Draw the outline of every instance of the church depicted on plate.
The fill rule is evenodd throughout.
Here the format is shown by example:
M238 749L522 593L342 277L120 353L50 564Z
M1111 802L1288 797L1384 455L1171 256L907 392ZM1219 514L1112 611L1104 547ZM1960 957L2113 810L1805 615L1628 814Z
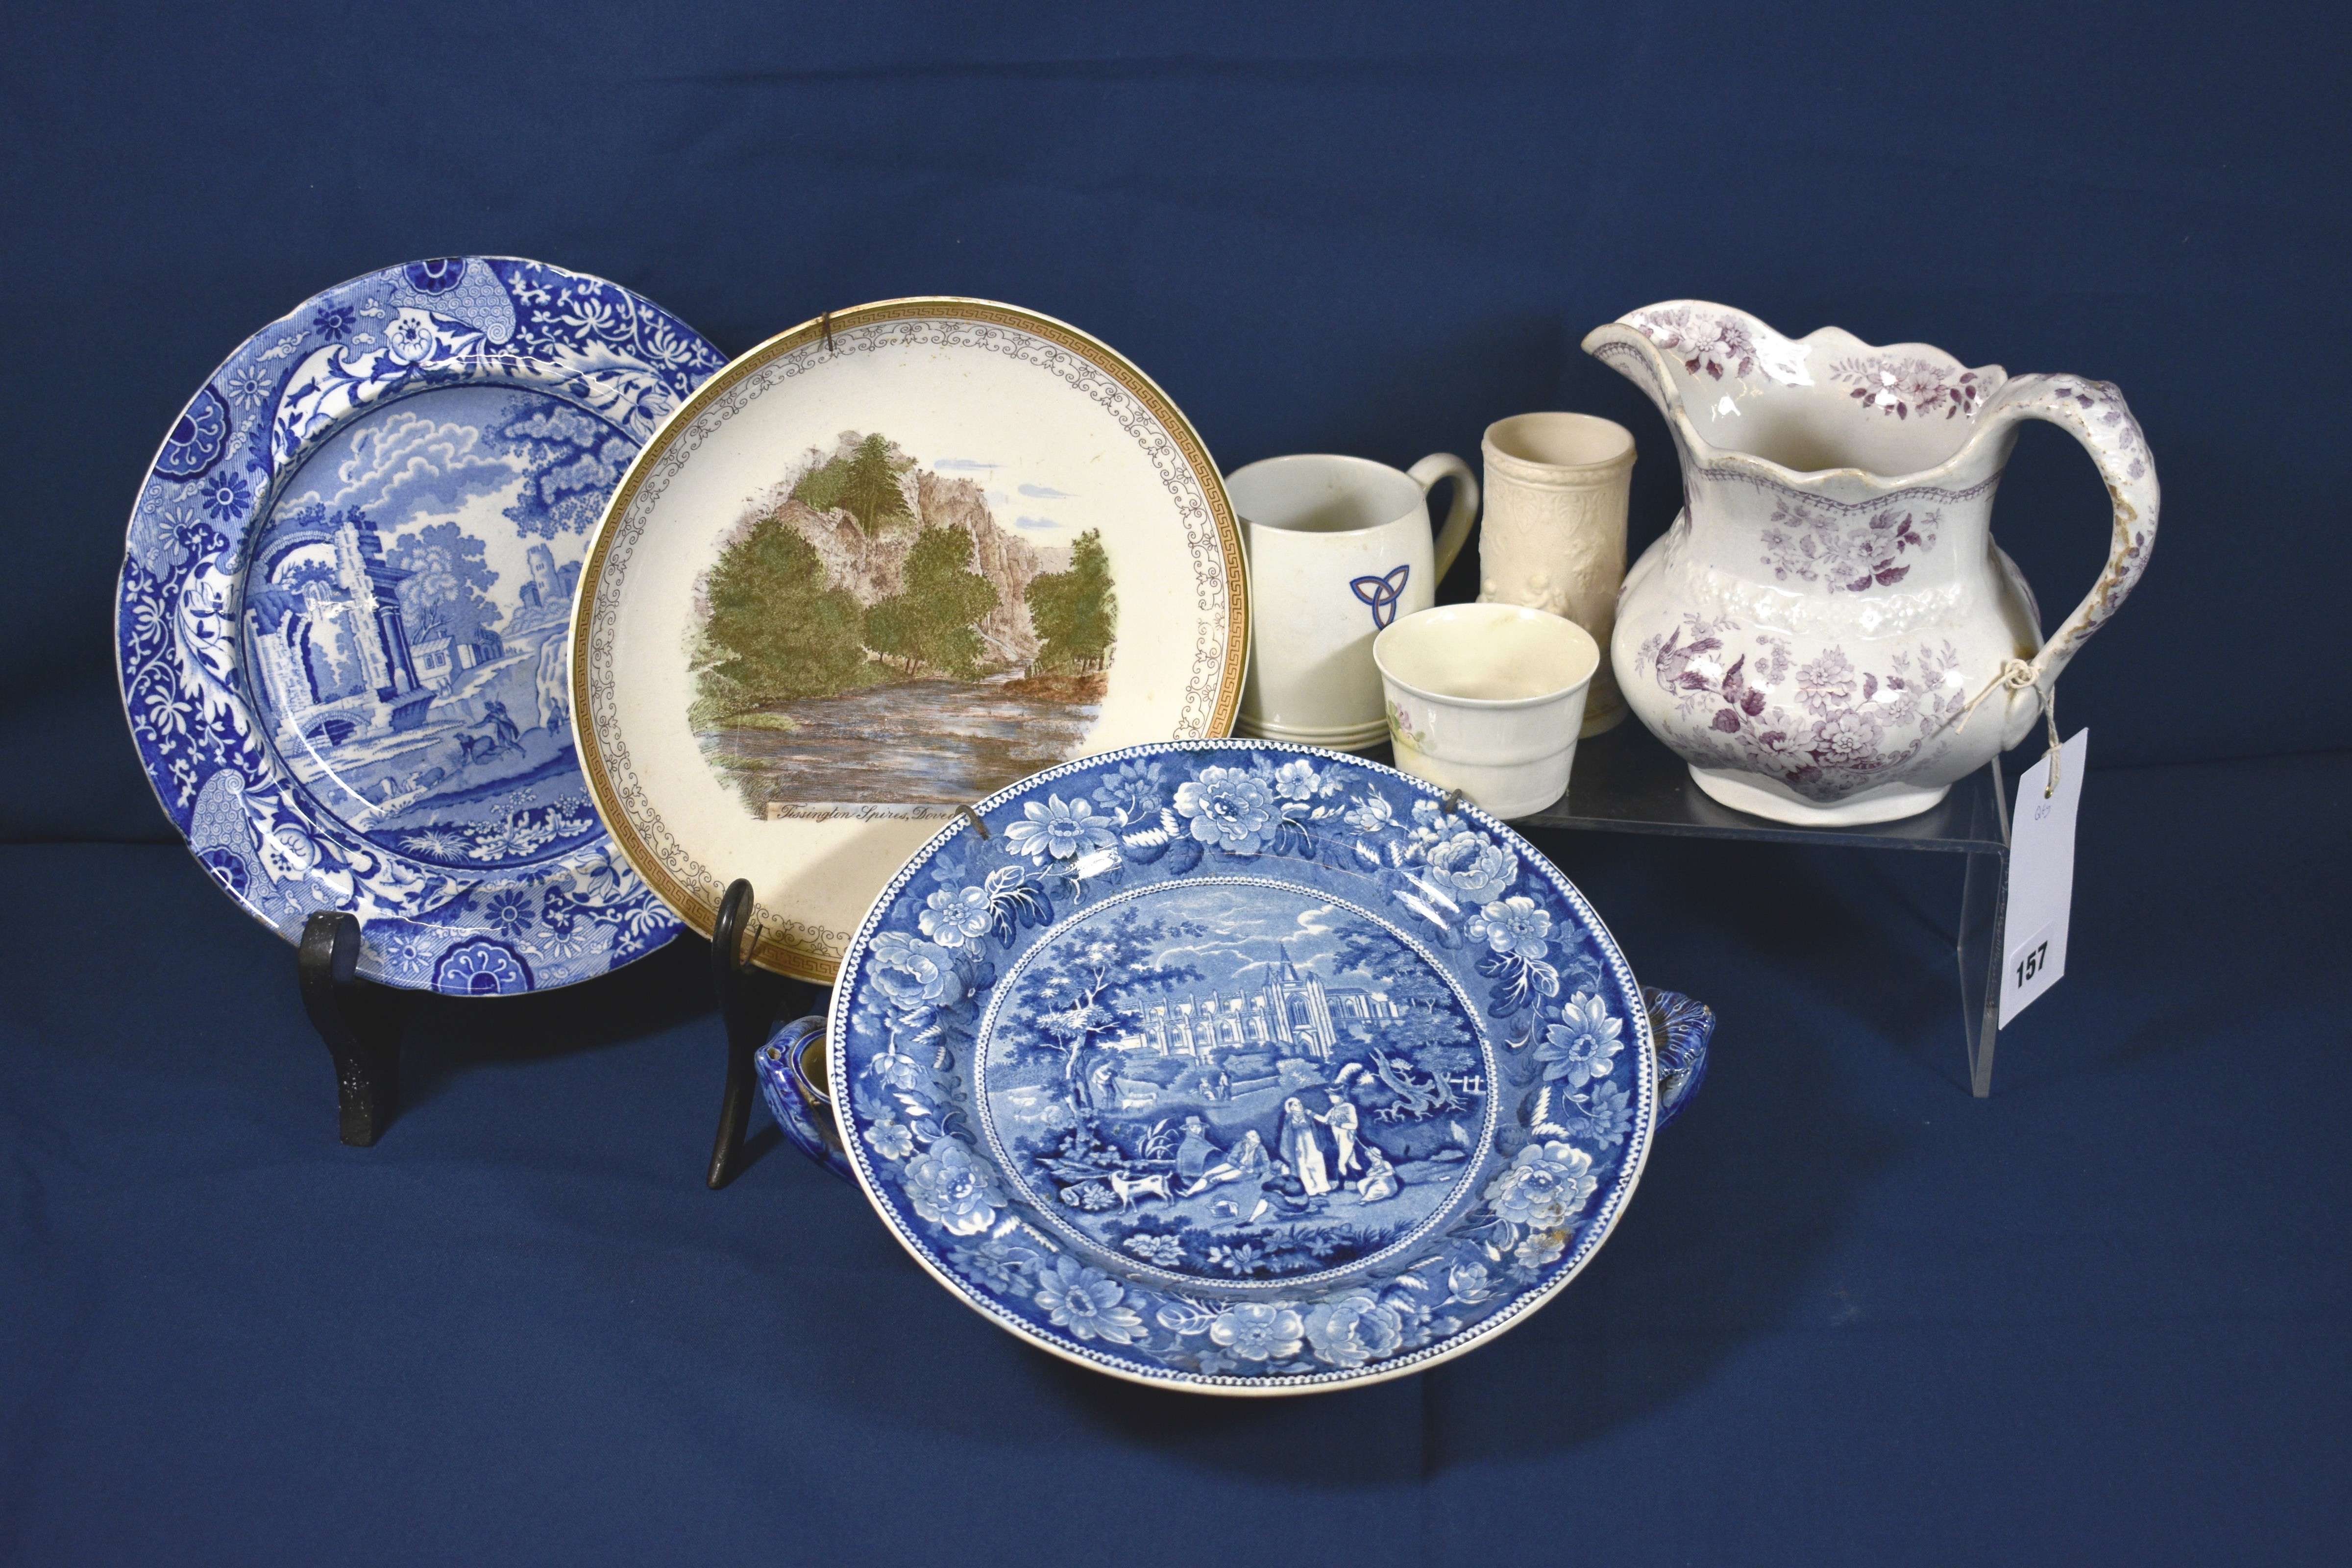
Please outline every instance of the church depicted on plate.
M1375 1029L1403 1016L1402 1008L1383 993L1357 988L1330 988L1311 968L1302 973L1285 949L1263 989L1225 997L1213 988L1205 996L1158 1003L1143 1010L1137 1028L1102 1043L1110 1049L1182 1057L1210 1066L1219 1054L1248 1049L1271 1049L1279 1054L1328 1061L1340 1044L1339 1029L1351 1024Z

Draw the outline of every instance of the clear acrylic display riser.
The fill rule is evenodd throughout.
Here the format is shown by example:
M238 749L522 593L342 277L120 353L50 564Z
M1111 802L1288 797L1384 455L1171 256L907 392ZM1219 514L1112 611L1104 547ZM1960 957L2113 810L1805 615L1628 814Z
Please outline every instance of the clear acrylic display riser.
M1862 826L1798 826L1778 823L1723 806L1702 793L1683 763L1631 717L1611 731L1579 742L1567 796L1553 805L1512 824L1540 845L1550 835L1573 830L1748 840L1870 850L1938 853L1965 858L1956 947L1962 1024L1972 1093L1989 1096L1998 1031L1999 978L2010 845L2009 805L1999 759L1954 785L1942 802L1926 813L1895 822ZM1390 761L1386 746L1372 754Z

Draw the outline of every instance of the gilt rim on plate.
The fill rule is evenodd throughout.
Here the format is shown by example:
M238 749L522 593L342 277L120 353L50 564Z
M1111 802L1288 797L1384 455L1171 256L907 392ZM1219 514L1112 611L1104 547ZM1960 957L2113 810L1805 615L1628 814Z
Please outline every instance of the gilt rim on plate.
M626 529L633 554L652 506L700 446L782 374L794 373L790 358L803 350L849 348L898 322L908 333L933 322L1029 337L1085 367L1077 378L1098 402L1110 405L1093 385L1114 387L1142 417L1129 431L1146 446L1161 437L1199 496L1223 599L1219 666L1205 684L1194 670L1174 739L1229 735L1239 706L1248 647L1248 585L1241 537L1219 470L1193 426L1157 384L1117 351L1077 328L1039 313L990 300L938 295L890 300L827 313L779 334L738 357L699 388L646 447L609 501L590 548L573 612L572 680L583 763L593 795L623 855L691 929L708 938L728 884L747 868L708 864L663 817L637 774L617 711L614 622L619 612L614 543ZM793 889L753 879L758 907L746 957L769 970L827 984L838 973L838 959L795 928L815 931L782 906ZM881 802L845 806L844 811L913 816L917 811ZM919 819L933 824L951 815L961 802L920 806ZM845 943L862 897L829 941Z

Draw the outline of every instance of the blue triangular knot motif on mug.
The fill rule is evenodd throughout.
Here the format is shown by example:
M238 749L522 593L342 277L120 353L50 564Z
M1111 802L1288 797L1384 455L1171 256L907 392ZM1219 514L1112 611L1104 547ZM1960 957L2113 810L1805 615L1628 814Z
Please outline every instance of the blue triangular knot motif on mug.
M1385 628L1396 619L1399 602L1411 573L1410 563L1396 567L1384 575L1366 575L1351 579L1350 586L1355 595L1370 607L1376 628Z

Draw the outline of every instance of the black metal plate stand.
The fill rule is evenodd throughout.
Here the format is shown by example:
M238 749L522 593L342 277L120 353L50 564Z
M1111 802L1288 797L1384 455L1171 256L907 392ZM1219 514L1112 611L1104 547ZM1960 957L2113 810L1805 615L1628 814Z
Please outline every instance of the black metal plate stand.
M397 1109L399 1041L412 993L370 981L355 972L362 942L359 921L348 912L319 910L309 918L298 950L298 974L306 1011L333 1058L338 1087L341 1141L347 1145L367 1148L378 1141Z
M724 1187L743 1166L742 1152L751 1108L759 1094L754 1058L778 1019L823 1009L823 990L761 969L743 957L755 902L751 883L740 878L730 883L715 921L712 943L713 979L728 1044L724 1095L706 1182L712 1191ZM815 994L805 1001L798 994L803 991Z

